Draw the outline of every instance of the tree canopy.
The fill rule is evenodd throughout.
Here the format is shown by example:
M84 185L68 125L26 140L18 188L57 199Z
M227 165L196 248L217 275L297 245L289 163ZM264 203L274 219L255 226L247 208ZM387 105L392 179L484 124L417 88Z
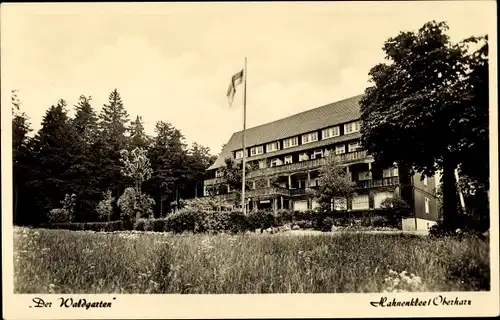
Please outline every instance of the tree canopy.
M375 66L368 72L373 86L367 88L361 102L362 136L363 147L374 156L376 162L383 167L390 167L395 163L427 176L433 176L438 170L442 171L443 187L443 219L452 226L456 210L456 187L454 170L463 165L464 172L475 175L484 182L484 174L472 168L487 166L488 158L478 157L469 160L466 154L474 150L481 155L486 155L488 151L487 135L488 115L487 44L475 53L471 54L470 44L477 42L487 42L487 37L473 37L459 43L452 43L447 33L448 28L447 23L431 21L415 32L404 32L386 41L383 47L388 63L382 63Z
M209 149L196 143L188 149L181 132L168 122L159 121L156 125L155 135L151 137L146 134L141 116L137 115L129 125L128 115L118 90L114 89L110 94L108 101L97 116L92 105L92 97L81 95L74 109L74 117L69 117L66 101L61 99L47 109L40 130L31 138L29 118L22 110L17 91L12 91L13 133L14 223L33 225L49 221L51 209L58 209L66 196L74 194L74 217L76 222L119 219L118 199L123 207L129 194L122 197L127 188L142 189L141 197L147 205L154 205L155 215L163 215L170 210L170 202L202 195L203 182L206 170L215 160Z

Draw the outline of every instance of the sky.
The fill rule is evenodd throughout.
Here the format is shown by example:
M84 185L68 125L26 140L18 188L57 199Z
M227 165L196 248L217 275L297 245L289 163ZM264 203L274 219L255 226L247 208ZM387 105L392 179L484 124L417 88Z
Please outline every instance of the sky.
M123 3L1 4L1 68L2 114L10 114L10 91L17 88L22 110L29 115L33 130L38 130L44 113L60 99L65 99L72 110L80 95L92 95L92 104L98 113L113 88L118 88L131 119L142 116L148 134L153 134L156 121L170 122L183 133L188 144L195 141L210 148L213 154L218 154L233 132L242 130L242 86L238 86L233 106L229 108L226 92L232 75L241 70L247 56L247 128L262 124L355 95L363 93L368 84L370 68L384 60L383 42L401 32L416 30L429 20L446 21L450 27L449 34L455 42L473 35L484 35L495 28L495 3L488 1L448 1L444 2L419 1L410 2L234 3L181 3L127 4Z

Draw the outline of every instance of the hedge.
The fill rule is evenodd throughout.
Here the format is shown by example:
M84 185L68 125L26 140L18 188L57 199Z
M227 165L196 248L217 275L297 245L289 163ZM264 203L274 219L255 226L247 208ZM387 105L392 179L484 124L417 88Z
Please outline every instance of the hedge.
M177 233L188 232L200 233L207 232L228 232L235 233L282 226L286 224L299 226L301 229L310 228L323 231L330 231L335 226L394 227L394 223L389 216L385 215L386 211L336 212L319 212L309 211L303 212L287 210L278 210L276 214L270 211L253 211L244 216L241 211L223 211L183 209L164 218L152 219L139 219L134 222L115 221L107 222L67 223L53 223L40 225L44 228L75 230L108 231L106 232L130 230L164 232L164 231Z

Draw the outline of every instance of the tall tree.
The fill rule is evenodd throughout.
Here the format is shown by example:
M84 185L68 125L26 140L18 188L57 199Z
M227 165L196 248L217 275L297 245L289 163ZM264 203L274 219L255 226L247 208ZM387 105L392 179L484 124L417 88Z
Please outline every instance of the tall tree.
M24 217L19 218L19 199L25 200L25 195L25 185L29 177L29 173L30 167L29 162L29 158L31 154L30 145L30 139L29 134L32 130L30 125L28 116L20 109L20 102L17 94L17 90L12 90L12 137L13 183L13 216L14 223L23 223Z
M99 125L100 129L99 146L102 150L101 152L102 156L101 160L99 164L105 173L103 176L103 190L110 188L118 198L123 187L124 183L121 173L120 159L120 151L127 148L127 139L126 135L129 116L125 109L120 95L116 88L109 95L109 99L108 103L104 105L99 116Z
M164 210L164 202L169 199L178 203L180 199L179 192L187 177L186 158L186 146L183 136L179 130L174 127L169 123L160 121L156 123L155 130L156 135L152 146L150 149L150 156L152 167L154 174L148 184L148 189L155 197L159 201L155 201L159 208L160 215L162 215Z
M82 143L82 147L87 151L87 149L92 147L96 140L97 139L98 131L97 115L91 105L92 98L91 96L87 97L83 95L81 95L77 104L75 107L75 116L72 122L75 129L79 136L80 143Z
M371 81L374 85L367 89L361 102L362 134L362 142L364 147L382 167L389 167L396 163L402 168L409 168L409 172L419 172L426 176L433 176L437 170L442 170L443 194L443 219L450 228L454 227L457 201L454 171L460 164L460 138L473 139L469 136L461 136L459 132L461 126L453 124L459 123L462 116L464 93L460 90L452 90L467 78L468 61L466 57L467 47L465 43L453 44L446 34L448 28L446 23L433 21L427 23L416 32L402 32L397 36L386 41L383 48L390 63L377 65L370 70Z
M66 176L77 148L76 144L75 133L67 116L66 101L61 99L56 106L51 106L44 116L42 123L42 127L35 137L33 142L34 154L34 163L32 167L34 174L30 183L38 213L39 222L44 220L48 211L59 204L66 194L71 194L72 192Z
M98 139L98 129L97 116L91 105L92 98L81 95L78 102L75 106L75 117L71 120L71 124L76 134L75 154L71 160L71 164L66 176L71 186L72 192L76 194L75 213L77 220L95 220L97 217L96 207L99 201L102 191L100 188L101 181L100 177L104 173L99 163L101 158L100 149L96 147Z

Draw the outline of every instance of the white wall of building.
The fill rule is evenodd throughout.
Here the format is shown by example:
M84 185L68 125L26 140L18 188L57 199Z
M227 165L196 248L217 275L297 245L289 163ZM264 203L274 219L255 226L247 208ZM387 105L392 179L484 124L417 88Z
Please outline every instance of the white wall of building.
M403 218L402 221L402 230L405 231L416 231L414 230L420 231L424 231L429 230L432 226L436 224L436 222L434 221L423 219L417 218L416 221L417 227L415 230L415 218Z
M293 210L300 211L304 211L308 210L307 205L307 200L297 200L293 202Z

